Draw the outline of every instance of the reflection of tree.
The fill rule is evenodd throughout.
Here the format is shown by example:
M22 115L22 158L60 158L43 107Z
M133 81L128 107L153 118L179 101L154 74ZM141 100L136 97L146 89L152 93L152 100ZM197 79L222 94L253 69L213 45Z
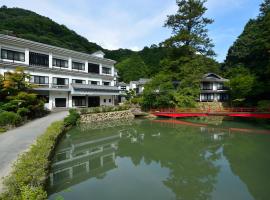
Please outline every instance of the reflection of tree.
M246 183L248 188L250 192L254 197L256 199L264 200L268 200L270 196L270 158L269 154L270 150L270 139L269 135L248 135L235 135L235 137L230 140L230 145L226 145L224 148L224 154L229 161L230 162L232 171L240 177L242 181Z
M204 141L207 139L201 134L199 134L197 128L179 126L176 128L170 128L170 127L158 124L149 125L149 121L136 128L138 133L144 131L145 135L143 143L129 144L129 139L123 140L119 143L119 156L130 156L135 166L137 165L144 159L145 163L149 164L154 161L160 163L162 167L170 168L170 176L162 182L175 193L177 199L208 199L214 187L216 180L215 178L218 172L218 167L214 165L212 161L219 158L219 155L215 153L219 145L211 148L209 145L209 141ZM153 135L157 135L157 131L161 133L160 137L153 137Z

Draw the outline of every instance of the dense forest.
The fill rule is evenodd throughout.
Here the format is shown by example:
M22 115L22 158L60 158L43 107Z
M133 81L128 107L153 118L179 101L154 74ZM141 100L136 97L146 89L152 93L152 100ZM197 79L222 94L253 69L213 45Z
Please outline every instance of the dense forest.
M23 38L88 53L92 53L97 50L102 50L106 53L106 57L118 61L117 67L120 74L120 81L128 82L134 80L144 77L152 78L152 81L148 84L140 101L144 107L171 106L186 106L190 107L195 106L198 96L200 79L203 74L209 72L218 73L231 80L227 86L230 88L231 104L250 106L256 105L260 100L270 100L270 0L264 0L260 7L260 15L255 19L251 19L247 24L243 32L229 49L227 57L224 63L217 63L214 58L216 53L213 50L214 45L208 35L208 28L214 21L204 16L206 9L205 4L206 0L177 0L178 10L176 14L168 16L164 26L172 30L172 36L164 41L157 45L154 44L137 52L127 49L109 50L105 49L98 45L89 41L63 25L58 24L50 19L30 11L18 8L8 8L4 6L0 8L0 32L10 34Z

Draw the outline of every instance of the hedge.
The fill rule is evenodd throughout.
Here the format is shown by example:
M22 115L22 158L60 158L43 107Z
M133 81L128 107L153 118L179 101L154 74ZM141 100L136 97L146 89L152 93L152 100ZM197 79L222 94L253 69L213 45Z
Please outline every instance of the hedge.
M47 198L47 194L45 190L45 187L48 175L51 157L56 144L60 136L70 127L75 124L75 119L78 120L78 114L74 110L69 112L71 114L62 121L55 122L51 124L43 135L39 136L35 144L31 146L29 151L19 156L18 160L14 163L12 173L4 179L4 183L5 191L0 197L0 199L11 200L43 200Z
M17 113L4 111L0 113L0 126L19 126L17 125L21 124L22 120L21 116L18 114Z

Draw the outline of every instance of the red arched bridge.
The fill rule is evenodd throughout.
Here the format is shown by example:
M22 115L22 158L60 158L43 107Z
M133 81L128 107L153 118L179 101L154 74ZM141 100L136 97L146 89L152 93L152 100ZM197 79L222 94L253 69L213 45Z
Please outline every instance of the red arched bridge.
M197 117L218 116L225 116L236 117L255 118L270 119L270 109L263 112L258 110L257 108L221 108L213 109L207 108L209 109L188 108L162 108L158 109L152 109L151 112L154 115L160 117L180 118L191 117Z

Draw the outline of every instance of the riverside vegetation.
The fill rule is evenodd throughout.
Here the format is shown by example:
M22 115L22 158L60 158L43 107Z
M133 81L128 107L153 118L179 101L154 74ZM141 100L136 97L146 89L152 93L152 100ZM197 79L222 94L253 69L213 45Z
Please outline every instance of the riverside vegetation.
M3 183L4 185L5 191L0 195L0 199L7 200L43 200L47 199L46 187L46 183L49 169L50 165L50 161L54 151L54 149L61 135L75 125L80 117L76 110L70 110L69 116L68 116L62 121L55 122L47 129L45 133L38 138L35 144L33 144L27 152L19 156L18 160L14 163L12 171L10 175L5 178Z
M152 81L147 85L144 93L139 101L143 107L166 107L170 106L183 107L195 107L200 88L200 80L203 74L209 72L217 73L230 80L227 86L230 90L231 106L257 106L263 104L270 106L270 84L269 80L270 72L269 48L270 40L270 0L264 0L260 7L260 13L255 19L251 19L245 27L243 32L231 47L228 52L226 59L224 63L218 63L215 59L214 45L211 39L208 35L208 27L215 21L205 17L206 7L204 6L207 0L176 0L178 8L176 14L168 16L165 23L165 27L172 29L172 36L159 44L154 44L138 52L136 52L126 49L122 49L110 51L88 41L63 25L60 25L47 18L30 11L17 8L8 8L4 5L0 10L0 31L28 39L88 53L98 50L103 50L108 58L114 59L119 62L116 66L119 72L120 80L127 82L141 78L152 78Z
M26 73L25 73L23 68L19 67L13 72L9 72L5 73L5 78L0 74L0 131L5 131L10 128L21 125L22 123L35 118L40 117L48 113L44 108L44 100L39 98L36 94L32 92L33 86L29 82L30 76Z

